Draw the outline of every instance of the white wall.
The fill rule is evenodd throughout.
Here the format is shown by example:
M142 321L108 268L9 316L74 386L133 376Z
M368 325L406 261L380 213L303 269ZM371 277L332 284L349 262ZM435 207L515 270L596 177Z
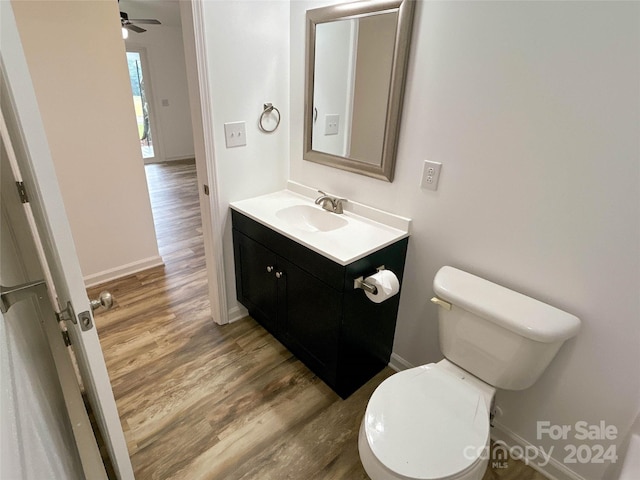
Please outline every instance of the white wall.
M203 3L206 29L206 39L211 99L210 107L213 114L215 151L221 224L218 228L223 231L224 264L227 296L229 309L237 308L229 202L282 189L285 185L289 150L289 3L282 0L236 0ZM246 121L247 146L226 149L224 135L224 122ZM266 102L271 102L281 111L282 119L279 127L273 134L265 134L258 129L258 119Z
M352 124L349 158L380 166L382 161L382 155L384 144L384 134L387 112L387 98L391 80L396 29L398 13L388 13L386 14L366 17L358 19L357 59L355 69Z
M148 75L151 81L153 97L152 107L157 121L158 138L153 140L155 145L159 144L162 157L158 159L167 161L194 158L194 146L189 104L187 81L182 34L181 28L170 25L146 26L147 31L141 34L131 33L125 43L127 47L145 48L150 71ZM163 100L168 102L167 106L162 105ZM132 11L128 11L129 15L133 15Z
M290 179L414 219L393 353L413 365L439 360L436 309L430 302L432 280L440 265L454 265L578 315L584 324L579 336L566 344L537 384L523 392L498 392L497 400L505 415L497 420L503 428L535 445L556 446L555 459L564 459L563 443L536 439L536 420L568 425L582 419L596 425L601 419L620 428L623 437L639 406L640 278L640 146L637 139L640 123L640 3L628 2L418 2L395 177L393 184L303 161L304 11L330 2L291 2L291 128ZM421 190L418 184L425 158L444 163L438 192ZM567 466L587 479L601 479L607 465L579 464Z
M136 125L123 41L118 21L117 3L102 1L13 1L12 3L48 139L81 266L86 281L91 284L160 264Z

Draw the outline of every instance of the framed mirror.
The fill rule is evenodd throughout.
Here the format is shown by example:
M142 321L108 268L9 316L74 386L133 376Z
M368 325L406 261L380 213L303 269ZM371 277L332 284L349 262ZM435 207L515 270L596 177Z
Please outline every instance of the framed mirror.
M303 159L388 181L393 179L410 40L415 4L414 0L365 0L309 10L307 14L304 144Z

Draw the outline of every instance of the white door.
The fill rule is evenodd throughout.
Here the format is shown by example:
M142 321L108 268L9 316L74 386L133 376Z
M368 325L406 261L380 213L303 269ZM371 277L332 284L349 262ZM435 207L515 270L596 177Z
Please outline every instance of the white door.
M1 176L0 281L2 288L2 301L0 308L0 370L2 417L0 424L0 478L34 480L45 478L62 480L85 479L107 480L107 476L89 418L86 411L74 369L44 283L38 281L43 275L11 172L7 167L6 142L0 141Z
M66 324L77 359L84 385L109 452L115 470L120 479L134 479L133 472L107 371L93 319L72 237L44 130L10 2L0 2L0 57L2 69L12 106L13 114L7 121L13 143L17 153L17 160L35 221L36 233L42 240L44 260L43 270L50 269L49 292L55 291L57 298L52 299L54 310L72 312L70 320ZM87 219L87 228L91 228L91 219Z
M25 212L17 191L13 174L9 166L4 140L0 140L0 281L3 299L0 305L0 410L2 414L0 425L0 478L30 480L50 479L55 480L107 479L106 473L80 391L70 357L64 343L55 313L49 301L46 289L42 283L43 274L31 236ZM4 89L0 93L0 99L4 100L6 96ZM24 287L35 281L37 286ZM2 112L7 110L3 101Z

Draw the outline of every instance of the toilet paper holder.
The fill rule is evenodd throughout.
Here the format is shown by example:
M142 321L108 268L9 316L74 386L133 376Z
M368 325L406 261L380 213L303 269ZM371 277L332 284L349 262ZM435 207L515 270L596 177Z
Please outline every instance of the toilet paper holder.
M361 289L366 291L372 294L377 294L377 287L368 283L364 280L364 276L360 276L354 280L354 289ZM378 272L386 269L384 265L380 266L375 269Z

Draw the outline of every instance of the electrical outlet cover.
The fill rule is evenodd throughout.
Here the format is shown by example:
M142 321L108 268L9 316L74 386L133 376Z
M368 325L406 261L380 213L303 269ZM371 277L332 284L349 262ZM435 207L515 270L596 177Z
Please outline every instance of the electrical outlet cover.
M339 132L339 126L340 114L327 114L325 118L325 135L337 135Z
M438 162L434 162L425 160L424 162L422 175L420 184L421 188L431 190L437 190L440 172L442 164Z

